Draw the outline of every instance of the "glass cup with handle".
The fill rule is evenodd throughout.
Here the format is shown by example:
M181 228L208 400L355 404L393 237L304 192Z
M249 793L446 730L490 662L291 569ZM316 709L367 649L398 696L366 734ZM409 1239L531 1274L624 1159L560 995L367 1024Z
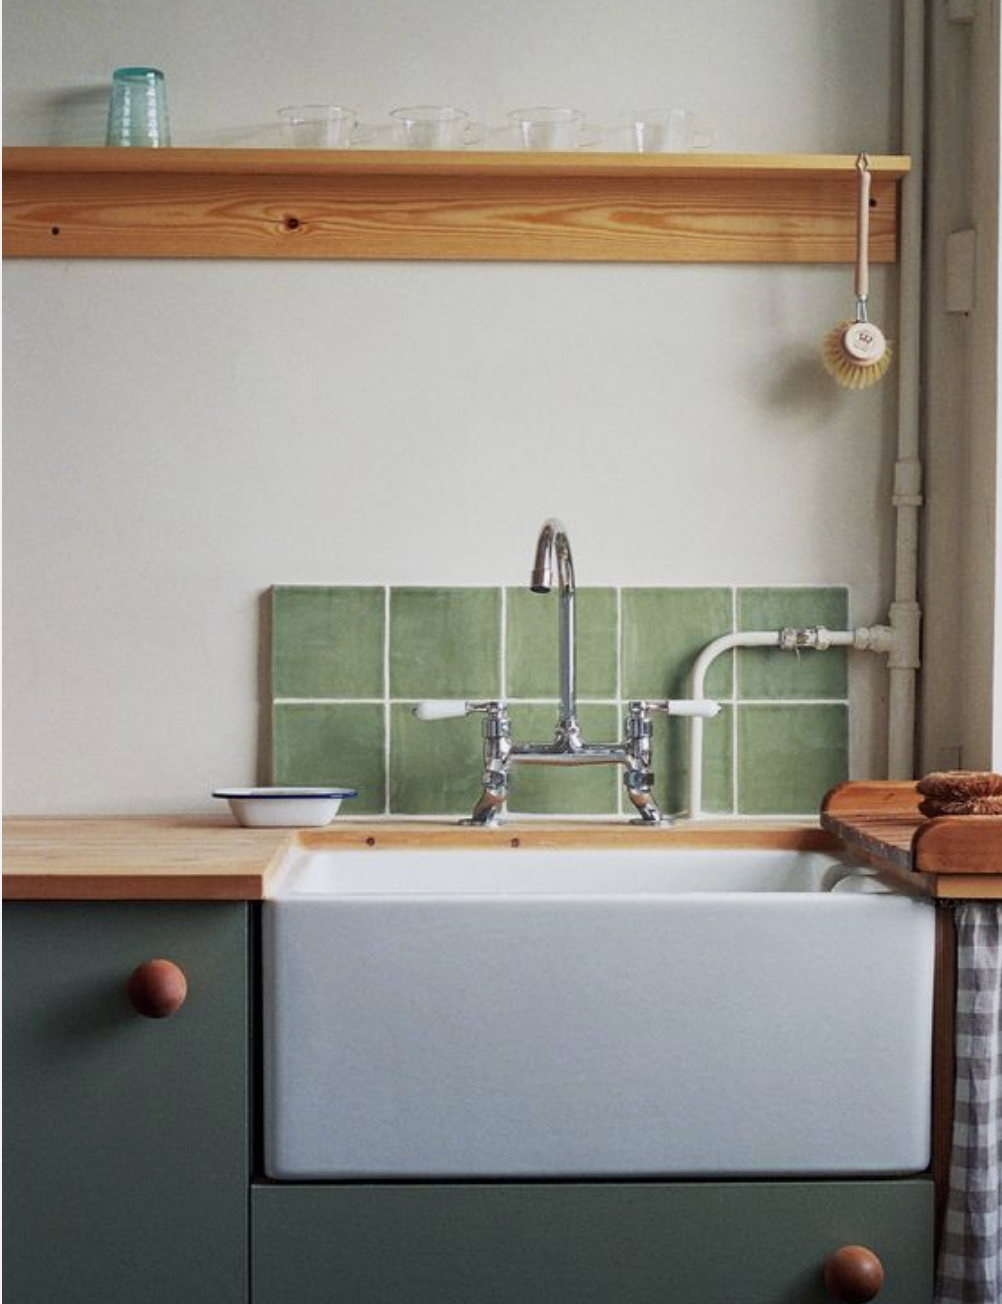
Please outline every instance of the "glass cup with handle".
M478 143L483 139L483 131L479 124L473 122L469 114L463 109L448 105L425 105L397 108L391 111L390 115L396 126L400 142L404 148L422 150L459 150Z
M278 110L279 117L285 123L288 142L294 148L307 148L320 149L349 147L354 141L358 118L355 110L341 106L314 104L284 107Z
M584 114L579 110L567 107L540 106L513 110L508 113L508 120L517 132L522 148L540 151L569 151L594 142L592 136L597 134L596 129L585 127L583 122Z
M711 148L715 140L715 133L693 113L684 109L649 109L635 112L632 122L632 148L637 152L684 152Z

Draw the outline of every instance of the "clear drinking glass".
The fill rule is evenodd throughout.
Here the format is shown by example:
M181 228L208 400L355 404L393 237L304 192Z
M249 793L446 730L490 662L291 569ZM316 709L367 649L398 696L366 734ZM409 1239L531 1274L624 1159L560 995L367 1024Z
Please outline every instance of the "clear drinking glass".
M161 147L169 146L171 142L164 74L160 70L142 67L122 67L113 72L106 140L108 146Z
M278 110L278 114L285 124L289 143L293 148L346 148L352 144L357 124L357 113L352 109L334 105L304 105L285 107Z

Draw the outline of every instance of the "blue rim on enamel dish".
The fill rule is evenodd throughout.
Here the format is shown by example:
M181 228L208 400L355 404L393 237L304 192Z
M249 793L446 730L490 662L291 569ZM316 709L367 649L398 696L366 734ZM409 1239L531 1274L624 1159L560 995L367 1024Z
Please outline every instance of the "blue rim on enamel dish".
M342 788L328 788L310 787L308 788L267 788L223 789L213 791L212 796L217 798L232 799L298 799L302 798L329 799L335 797L345 799L357 797L357 790Z

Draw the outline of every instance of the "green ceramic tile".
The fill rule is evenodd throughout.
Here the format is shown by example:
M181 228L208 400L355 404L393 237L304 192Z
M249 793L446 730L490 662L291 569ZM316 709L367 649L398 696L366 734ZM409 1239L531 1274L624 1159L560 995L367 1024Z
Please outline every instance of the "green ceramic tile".
M276 697L309 698L340 698L383 697L384 691L384 589L375 587L326 587L276 586L272 591L272 694Z
M622 689L624 698L686 697L689 693L689 678L694 660L703 647L722 634L730 632L733 626L731 589L722 588L639 588L623 590L623 652ZM708 675L706 690L710 697L731 696L731 654L726 654L715 662Z
M273 709L273 780L276 784L310 786L333 784L357 789L359 796L343 807L347 814L384 813L386 784L385 778L384 709L381 704L315 703L276 704Z
M426 697L483 699L500 697L500 590L491 588L392 588L390 598L390 695L395 698L417 699Z
M618 790L622 782L622 766L614 765L564 767L517 764L511 767L509 809L514 813L567 814L616 814L618 810ZM511 710L513 740L520 742L548 742L552 740L558 714L558 702L550 704L514 705ZM623 728L615 705L589 704L581 707L578 713L584 739L590 742L618 742Z
M688 780L690 757L690 721L680 718L670 718L654 716L653 768L655 776L654 793L664 813L674 815L688 811ZM704 813L734 813L733 772L733 724L731 708L725 706L719 716L703 722L703 776L702 809Z
M413 703L396 702L391 705L390 809L393 814L446 814L469 815L481 791L482 761L482 715L422 722L413 716Z
M739 769L738 803L741 814L788 814L817 812L827 791L848 777L848 710L844 704L817 704L813 705L750 705L738 707L738 735Z
M786 699L843 698L847 696L847 657L845 648L832 648L822 652L810 648L796 653L769 648L741 649L738 654L738 694L740 698L781 698ZM777 630L787 627L810 627L822 625L835 631L847 628L848 593L845 588L806 588L756 588L739 590L737 596L738 628L746 630Z
M507 696L514 698L551 698L560 696L559 597L556 592L541 596L525 588L507 590ZM577 691L578 698L614 698L617 693L617 592L610 588L581 588L576 591L575 603Z

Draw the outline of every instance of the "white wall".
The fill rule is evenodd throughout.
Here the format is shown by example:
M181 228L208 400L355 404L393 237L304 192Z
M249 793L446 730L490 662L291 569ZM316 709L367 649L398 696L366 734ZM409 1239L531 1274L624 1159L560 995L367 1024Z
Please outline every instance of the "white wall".
M854 624L884 620L891 590L894 391L890 384L857 394L836 389L816 362L821 339L852 307L851 268L60 262L7 262L5 809L22 814L207 809L212 785L254 778L259 705L259 593L272 583L523 583L540 519L558 513L569 524L581 584L849 584ZM711 116L726 151L895 151L899 6L852 0L707 0L702 3L409 4L402 0L356 5L92 5L6 0L6 143L99 143L111 68L146 61L167 72L176 144L269 143L271 112L282 103L320 98L352 103L372 120L400 102L459 102L492 123L519 102L574 102L603 124L639 102L682 102ZM883 666L853 662L852 763L856 775L879 775L883 762ZM894 334L896 274L882 268L872 277L872 316Z

